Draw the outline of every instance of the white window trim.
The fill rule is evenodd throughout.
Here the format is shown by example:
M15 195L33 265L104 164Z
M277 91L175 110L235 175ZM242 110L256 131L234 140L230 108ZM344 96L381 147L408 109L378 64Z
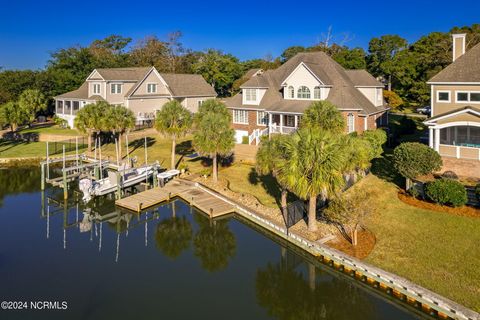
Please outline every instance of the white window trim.
M455 91L455 103L463 103L476 104L480 104L480 101L471 101L470 94L473 93L480 93L480 91L467 91L461 90L459 91ZM457 93L467 93L468 95L468 100L466 101L458 101Z
M296 98L294 99L299 100L315 100L312 98L313 94L312 91L310 87L304 85L300 85L296 90ZM301 87L305 87L309 90L310 98L299 98L299 92L298 92L300 88L303 88Z
M93 95L100 95L101 93L101 84L99 83L92 83L92 89ZM97 93L95 89L97 85L99 89Z
M123 90L123 84L121 83L110 83L110 94L122 94ZM116 89L114 93L113 90L113 88L116 88L118 86L120 88L118 93Z
M313 100L322 100L322 88L319 86L315 86L313 89ZM319 96L317 99L315 96L315 92L318 87L318 90Z
M146 90L147 94L156 94L158 91L158 83L154 82L147 82L146 85ZM155 90L151 92L149 91L149 87L150 85L154 85Z
M245 88L244 91L245 96L244 98L246 103L251 102L249 103L253 102L256 103L258 100L258 89L250 88ZM248 97L247 92L250 92L250 96L252 96L252 92L254 92L255 98L254 100L246 98Z
M249 124L248 119L248 111L243 109L234 109L233 112L232 122L235 124L243 124L243 125L247 124L247 125ZM245 112L245 122L241 122L237 121L236 116L235 118L235 113L239 111L244 112Z
M451 103L451 91L449 90L437 90L436 93L436 102L439 103ZM449 97L448 101L439 100L439 97L440 93L448 93Z
M204 102L204 100L198 100L197 102L197 106L200 107Z
M355 132L355 114L353 113L348 113L347 116L347 133L350 133ZM350 130L349 124L348 120L349 121L350 116L352 116L353 121L352 122L352 130Z
M258 111L256 112L257 116L257 126L262 126L266 127L268 123L268 113L267 115L266 111ZM267 121L267 123L265 124L260 121L261 117L259 117L260 112L261 113L265 113L264 114Z

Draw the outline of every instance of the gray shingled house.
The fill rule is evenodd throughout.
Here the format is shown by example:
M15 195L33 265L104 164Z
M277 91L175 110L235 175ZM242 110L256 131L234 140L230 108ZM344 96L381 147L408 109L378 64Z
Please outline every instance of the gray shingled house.
M179 100L183 106L195 113L203 101L216 97L216 92L200 75L188 74L172 74L160 73L153 67L136 67L134 68L120 68L96 69L89 75L84 83L76 90L55 97L56 115L67 121L69 126L73 128L73 123L76 113L87 104L102 100L114 105L122 105L132 110L136 117L138 125L154 119L157 110L161 109L164 103L173 99Z

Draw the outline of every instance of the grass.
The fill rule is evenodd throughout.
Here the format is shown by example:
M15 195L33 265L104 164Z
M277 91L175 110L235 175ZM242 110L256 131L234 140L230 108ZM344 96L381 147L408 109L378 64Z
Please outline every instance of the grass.
M63 135L72 136L83 135L74 129L67 129L57 126L59 125L54 125L52 126L47 126L39 127L27 128L20 131L21 134L28 133L46 134L59 135Z
M404 277L427 288L475 310L480 312L480 274L477 268L480 264L480 218L465 217L410 206L400 201L397 196L397 188L394 184L380 179L374 175L370 175L358 183L355 187L372 190L376 196L376 204L380 210L366 222L366 227L375 234L377 242L371 254L366 258L367 262Z
M45 156L46 152L46 143L42 142L23 142L17 141L13 142L7 141L0 141L0 158L31 157L41 157Z

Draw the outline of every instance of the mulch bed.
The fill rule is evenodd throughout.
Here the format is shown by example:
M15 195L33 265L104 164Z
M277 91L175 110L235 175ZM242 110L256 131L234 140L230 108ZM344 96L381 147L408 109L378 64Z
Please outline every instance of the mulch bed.
M349 255L359 259L363 259L367 257L373 249L376 243L376 239L374 234L368 230L363 230L358 232L358 242L357 246L353 246L350 242L340 235L337 236L336 240L331 241L325 244L328 246L343 252Z
M446 206L444 206L422 200L414 198L403 191L398 191L398 198L403 202L409 205L424 209L435 211L444 212L460 216L480 218L480 210L476 208L468 206L456 207L457 208Z

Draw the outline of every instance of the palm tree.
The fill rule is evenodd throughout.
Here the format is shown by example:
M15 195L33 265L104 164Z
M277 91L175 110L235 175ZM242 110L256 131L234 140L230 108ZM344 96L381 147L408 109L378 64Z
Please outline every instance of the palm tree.
M104 106L109 104L107 103L98 102L94 104L88 104L86 105L78 111L74 121L74 125L79 131L88 135L88 150L91 150L92 141L92 137L95 132L99 133L105 125L103 119L102 113L109 109Z
M286 154L284 148L286 140L292 137L288 135L274 135L269 139L263 139L260 144L259 148L256 155L256 169L259 173L263 175L272 174L272 176L276 178L279 170L279 162L287 160L285 159ZM277 179L281 188L281 209L284 210L287 205L287 185L282 183Z
M311 104L305 111L301 119L300 127L305 128L318 128L329 131L337 133L344 133L346 125L344 118L338 109L335 105L328 101L324 100L325 101L316 101Z
M235 143L234 137L235 133L233 129L230 126L231 120L231 116L225 106L221 102L215 101L210 105L215 105L216 111L212 111L206 108L201 108L197 114L195 121L196 123L196 130L193 139L193 145L196 151L213 159L213 167L212 174L214 182L217 183L218 179L217 159L219 155L222 156L229 154L233 148Z
M356 176L359 171L363 173L370 167L371 163L371 156L373 153L371 144L366 140L354 135L345 135L344 140L346 148L346 154L347 160L344 162L345 166L343 171L348 174L352 174L354 177L354 181L356 180Z
M291 139L284 140L285 160L279 162L278 167L277 179L282 183L288 186L289 189L301 198L309 200L308 219L308 229L313 232L317 230L316 221L316 214L317 198L320 194L325 201L329 193L335 193L344 185L343 170L345 168L346 154L343 137L325 130L311 127L301 129L293 134Z
M8 102L0 107L0 124L9 124L12 132L16 131L19 125L21 125L28 120L28 115L23 108L19 107L18 103L14 102Z
M223 103L218 100L214 99L209 99L205 101L204 101L201 106L199 106L198 110L195 116L195 122L197 123L201 122L201 121L206 114L211 113L215 113L223 115L225 117L231 117L230 113Z
M155 123L155 126L158 131L172 139L171 158L171 169L175 169L175 151L177 139L185 135L191 127L192 123L192 114L184 107L181 104L178 100L172 100L163 105L162 109L157 112Z
M37 89L27 89L22 92L19 97L19 105L28 115L30 123L35 119L36 114L40 111L46 110L47 106L46 99L44 95Z
M116 152L121 158L121 134L126 131L134 127L135 123L135 117L132 111L122 106L112 106L108 105L110 106L105 106L106 112L105 110L104 115L102 118L103 124L102 126L104 131L111 131L114 137L116 146ZM118 163L118 156L117 161Z

